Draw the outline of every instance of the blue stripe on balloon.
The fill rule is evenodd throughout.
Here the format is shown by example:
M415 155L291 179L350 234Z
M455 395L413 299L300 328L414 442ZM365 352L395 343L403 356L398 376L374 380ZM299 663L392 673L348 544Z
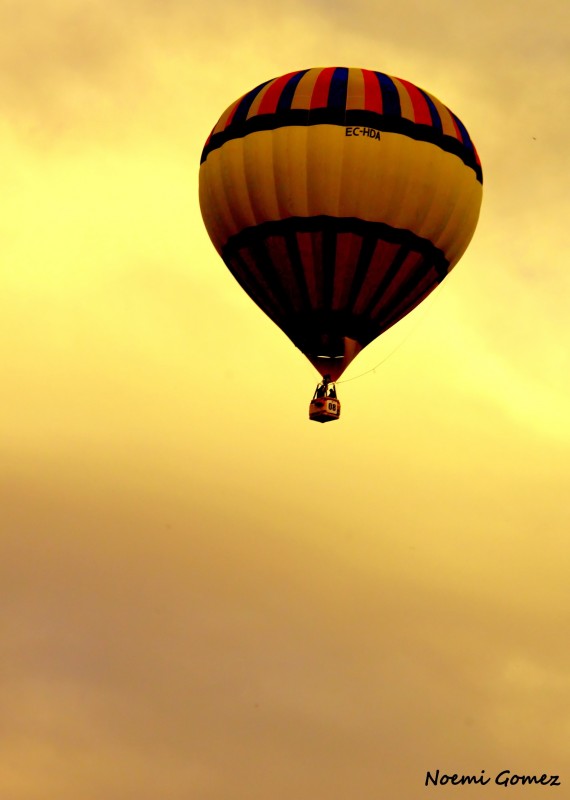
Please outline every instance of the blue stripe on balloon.
M430 113L433 127L440 131L443 131L443 127L442 123L441 118L435 104L428 94L424 91L420 89L420 91L426 102L428 106Z
M305 69L298 72L293 75L286 84L281 93L277 106L277 112L290 110L296 90L299 83L302 78L309 70Z
M453 112L450 112L460 132L462 141L465 146L474 151L474 147L467 131L463 124Z
M242 122L246 120L248 113L253 102L260 92L270 81L266 81L247 93L241 100L232 119L232 124L235 122Z
M346 110L346 103L349 71L348 68L336 68L333 74L329 90L327 107L330 108Z
M375 71L375 73L380 85L382 96L382 114L388 116L392 116L401 117L401 112L400 95L394 83L389 76Z

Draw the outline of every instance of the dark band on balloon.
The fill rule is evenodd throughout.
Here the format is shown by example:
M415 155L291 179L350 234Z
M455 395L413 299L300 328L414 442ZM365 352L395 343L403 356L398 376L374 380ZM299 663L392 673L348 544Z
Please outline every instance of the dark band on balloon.
M268 316L279 325L294 343L308 355L323 355L323 336L332 343L330 355L334 356L335 343L348 336L364 346L412 309L444 279L449 265L442 252L430 242L407 231L354 218L319 217L295 218L261 224L232 237L223 250L223 259L236 279ZM342 282L337 259L337 241L345 233L361 238L357 264L345 302L335 306L333 302L334 285ZM311 238L311 262L304 264L299 242L308 234ZM388 244L395 254L385 263L382 255ZM274 266L275 247L280 249L279 270ZM289 253L289 261L281 259L284 252ZM320 256L315 259L315 248Z
M308 217L291 217L280 220L268 221L246 228L230 238L222 250L223 258L228 253L256 243L271 236L285 236L289 233L308 232L321 232L333 231L337 233L354 233L374 241L386 241L405 245L424 254L431 259L442 278L447 274L449 264L442 251L430 241L415 234L408 230L397 228L381 222L373 222L354 217L336 217L319 215Z
M221 147L228 141L242 138L254 132L273 130L284 127L304 127L323 124L350 127L358 126L377 130L381 132L397 133L412 139L433 144L443 150L459 157L465 165L474 170L477 180L482 183L482 170L474 151L457 138L444 134L440 127L415 122L400 116L385 115L365 110L352 109L348 110L332 107L308 109L291 109L270 114L254 116L240 121L235 121L225 129L212 135L202 152L201 163L205 161L211 152Z

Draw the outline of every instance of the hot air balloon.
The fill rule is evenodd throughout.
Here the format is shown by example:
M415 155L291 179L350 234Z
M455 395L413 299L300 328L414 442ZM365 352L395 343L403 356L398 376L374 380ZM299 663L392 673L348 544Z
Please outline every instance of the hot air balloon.
M205 226L216 249L238 283L314 365L323 378L310 405L310 417L322 422L337 419L341 409L336 396L329 400L330 388L360 351L419 304L443 279L462 256L476 228L482 196L482 171L477 152L464 125L441 101L408 81L367 69L333 67L298 70L261 84L231 104L214 127L202 151L199 184L200 204Z

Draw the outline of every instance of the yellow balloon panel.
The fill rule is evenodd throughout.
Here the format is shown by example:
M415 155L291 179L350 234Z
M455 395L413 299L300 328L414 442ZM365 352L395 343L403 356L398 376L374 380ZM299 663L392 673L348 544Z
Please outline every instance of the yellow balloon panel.
M417 141L401 134L377 131L357 126L316 125L308 127L294 126L250 133L244 138L230 140L210 154L201 167L200 183L201 205L206 225L219 251L232 236L259 223L291 217L326 216L352 218L384 223L398 229L409 230L442 250L451 267L463 252L474 232L481 202L482 188L474 173L461 159L429 142Z

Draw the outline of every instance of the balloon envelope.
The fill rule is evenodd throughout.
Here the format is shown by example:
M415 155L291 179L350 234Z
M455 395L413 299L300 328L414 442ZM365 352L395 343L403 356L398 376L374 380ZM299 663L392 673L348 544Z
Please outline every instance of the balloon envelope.
M478 155L463 123L432 95L406 81L366 69L331 67L297 71L263 83L234 102L220 117L202 151L199 187L201 209L206 228L222 259L246 292L323 374L336 380L359 351L413 309L441 282L461 257L475 230L482 198L482 172Z

